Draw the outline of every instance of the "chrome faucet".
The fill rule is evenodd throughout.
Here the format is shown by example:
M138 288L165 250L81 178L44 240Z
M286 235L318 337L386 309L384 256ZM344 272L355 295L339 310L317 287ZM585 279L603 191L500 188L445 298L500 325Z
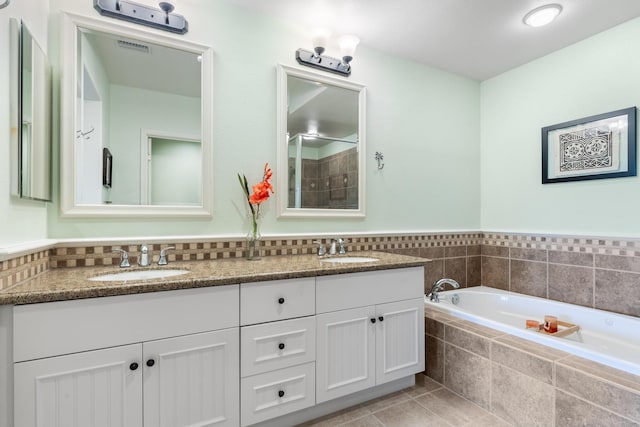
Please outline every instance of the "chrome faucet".
M460 286L458 282L452 279L448 278L444 278L435 282L432 287L431 291L428 295L430 301L437 303L440 302L438 292L443 290L445 285L447 284L451 285L454 289L458 289Z
M140 256L138 260L138 265L142 267L146 267L150 265L151 265L151 257L150 252L147 246L142 244L141 249Z
M331 255L336 255L337 251L336 246L336 241L334 238L331 243L329 253Z
M168 264L166 252L169 250L171 250L175 249L175 246L171 246L173 247L169 247L162 249L161 248L160 257L157 264L160 266L166 265Z
M120 265L119 263L120 268L125 268L130 267L129 257L127 252L124 250L120 248L114 248L111 252L116 252L121 254L121 260Z
M339 238L337 240L339 247L338 253L341 255L347 254L344 246L345 241L343 240L345 239Z
M317 241L313 241L313 243L318 244L318 248L317 253L318 256L322 256L326 255L326 252L324 244L319 240L315 240Z

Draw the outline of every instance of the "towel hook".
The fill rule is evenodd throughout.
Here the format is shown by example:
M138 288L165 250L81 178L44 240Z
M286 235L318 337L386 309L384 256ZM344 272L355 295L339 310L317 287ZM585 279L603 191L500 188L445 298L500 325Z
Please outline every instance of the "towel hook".
M383 157L384 159L382 152L376 152L375 155L375 159L377 160L378 164L377 168L380 170L384 168L384 163L382 163Z

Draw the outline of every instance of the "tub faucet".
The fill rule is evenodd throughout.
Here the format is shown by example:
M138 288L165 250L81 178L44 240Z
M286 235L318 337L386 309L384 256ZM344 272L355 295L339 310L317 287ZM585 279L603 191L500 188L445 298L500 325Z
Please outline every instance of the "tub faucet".
M428 296L431 301L436 303L440 302L438 292L443 290L445 285L447 284L451 285L454 289L458 289L460 286L458 282L452 279L448 278L444 278L435 282Z
M151 263L149 251L148 247L146 245L142 245L141 248L140 256L138 260L138 265L142 267L146 267L151 265Z

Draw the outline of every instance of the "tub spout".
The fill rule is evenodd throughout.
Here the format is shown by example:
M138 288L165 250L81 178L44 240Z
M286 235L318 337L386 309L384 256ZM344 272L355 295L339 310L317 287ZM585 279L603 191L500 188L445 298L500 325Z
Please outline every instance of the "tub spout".
M443 290L445 285L447 284L451 285L454 289L458 289L460 286L458 282L452 279L448 278L444 278L435 282L428 296L430 301L438 303L440 301L438 293Z

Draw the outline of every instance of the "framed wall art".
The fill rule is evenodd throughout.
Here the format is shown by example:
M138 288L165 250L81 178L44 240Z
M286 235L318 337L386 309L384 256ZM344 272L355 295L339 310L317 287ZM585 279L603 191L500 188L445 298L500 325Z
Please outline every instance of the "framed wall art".
M551 183L636 176L636 106L558 124L542 128L542 184Z

